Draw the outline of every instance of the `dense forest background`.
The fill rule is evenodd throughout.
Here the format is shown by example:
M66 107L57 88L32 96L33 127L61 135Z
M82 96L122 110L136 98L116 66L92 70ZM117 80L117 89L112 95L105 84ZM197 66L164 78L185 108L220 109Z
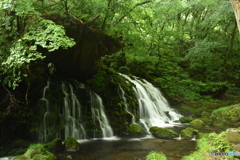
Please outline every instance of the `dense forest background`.
M21 85L25 85L23 103L28 103L28 90L34 81L41 81L38 74L61 75L59 68L66 68L65 65L60 66L51 62L51 59L58 59L57 53L61 48L63 51L76 45L75 39L67 34L68 28L77 24L90 30L95 33L107 35L119 43L116 48L111 49L111 54L108 47L100 47L99 51L109 52L107 55L103 54L94 59L94 72L77 79L83 81L93 83L97 86L103 81L103 77L109 74L118 72L135 75L146 79L161 89L172 105L182 105L178 109L188 113L193 113L197 116L206 110L212 110L218 107L239 102L238 96L240 92L240 68L239 64L240 54L239 35L234 15L230 2L225 0L210 0L206 1L196 0L154 0L150 1L131 0L127 1L121 0L107 0L103 1L91 0L86 1L82 0L1 0L0 5L0 80L3 89L10 97L10 104L7 109L16 107L18 102L16 91ZM44 65L42 63L47 55L52 53L56 53ZM99 39L99 47L110 43L107 39L105 44ZM86 64L81 64L84 69L91 67ZM46 69L41 71L37 66L42 66ZM74 66L67 71L75 71ZM1 114L7 112L4 107ZM219 104L220 100L224 104ZM73 76L69 78L77 78Z
M133 85L117 73L125 74L132 78L136 76L145 79L161 90L164 96L169 101L170 106L178 110L184 116L191 119L199 118L206 128L215 127L239 127L240 123L239 115L240 91L240 42L238 29L231 3L227 0L105 0L0 0L0 124L1 128L0 135L0 150L6 149L6 144L15 149L17 144L15 140L22 139L36 142L41 135L41 129L45 128L45 135L44 139L50 141L57 137L55 133L63 134L66 120L62 120L66 111L62 104L67 89L71 95L80 99L84 116L80 117L84 122L91 138L95 136L95 130L100 131L99 125L92 120L91 109L91 94L100 99L97 95L102 98L109 122L117 136L125 136L129 134L129 129L134 116L138 119L138 101L135 97ZM38 105L41 97L45 98L44 102L49 101L49 107ZM47 116L51 127L41 127ZM10 149L5 151L1 151L0 155L13 155ZM130 114L126 110L126 102L127 100L129 109L134 112ZM44 93L48 88L48 95ZM20 148L24 141L20 141L20 145ZM44 108L48 108L47 112Z

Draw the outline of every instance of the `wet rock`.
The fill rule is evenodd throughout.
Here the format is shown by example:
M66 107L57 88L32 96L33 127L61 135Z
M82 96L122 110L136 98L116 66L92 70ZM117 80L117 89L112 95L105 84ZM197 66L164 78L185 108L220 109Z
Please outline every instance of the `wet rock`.
M172 130L167 128L163 128L154 126L155 127L151 127L150 129L150 133L151 131L152 135L158 138L169 139L171 139L178 136L178 134Z
M80 144L79 144L75 138L71 137L67 137L67 138L64 143L66 150L72 152L78 151L79 149Z
M240 134L240 129L236 128L229 128L225 131L228 132L239 132Z
M201 128L205 126L205 124L202 120L198 119L197 119L193 120L193 121L189 123L189 126L196 128Z
M129 132L134 135L142 135L146 134L145 130L140 126L136 124L130 124L129 127Z
M193 137L194 137L194 135L198 134L198 130L197 130L193 128L188 127L188 128L183 129L180 134L182 134L180 135L186 139L189 139Z
M180 119L179 117L179 121L182 123L190 123L193 119L189 117L181 117Z
M240 143L240 130L236 128L229 128L231 129L227 129L226 136L227 141L231 143Z

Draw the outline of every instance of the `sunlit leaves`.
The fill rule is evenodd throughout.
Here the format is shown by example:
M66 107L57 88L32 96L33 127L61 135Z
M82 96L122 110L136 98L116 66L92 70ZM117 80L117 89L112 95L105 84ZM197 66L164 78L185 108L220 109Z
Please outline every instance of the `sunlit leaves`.
M18 85L22 78L27 76L29 64L32 62L43 59L44 57L37 49L38 46L45 48L50 52L54 51L60 48L66 49L75 45L74 39L67 37L63 26L57 25L52 21L43 19L40 16L40 12L37 12L32 0L17 0L19 1L11 0L4 0L0 2L0 11L6 14L0 16L1 20L0 31L1 29L0 38L0 71L1 75L4 75L3 80L3 84L7 85L15 89Z
M66 36L65 33L63 26L57 25L52 21L48 20L41 20L40 22L34 25L33 25L29 28L29 32L26 33L22 39L25 40L30 41L34 41L34 45L38 45L44 47L42 48L46 48L51 52L58 49L61 47L65 49L69 47L71 47L75 45L75 43L73 39Z

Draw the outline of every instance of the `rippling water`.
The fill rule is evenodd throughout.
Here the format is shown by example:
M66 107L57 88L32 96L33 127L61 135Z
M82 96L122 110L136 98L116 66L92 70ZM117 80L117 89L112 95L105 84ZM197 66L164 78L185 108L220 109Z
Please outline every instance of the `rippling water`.
M195 150L196 142L187 140L162 140L154 138L146 138L140 139L136 138L132 139L126 139L116 140L93 140L82 142L81 143L80 151L76 152L68 152L66 151L60 154L57 154L59 160L63 160L67 155L71 155L72 158L76 160L144 160L146 156L149 152L154 151L163 152L168 158L168 160L180 160L184 156L189 154Z

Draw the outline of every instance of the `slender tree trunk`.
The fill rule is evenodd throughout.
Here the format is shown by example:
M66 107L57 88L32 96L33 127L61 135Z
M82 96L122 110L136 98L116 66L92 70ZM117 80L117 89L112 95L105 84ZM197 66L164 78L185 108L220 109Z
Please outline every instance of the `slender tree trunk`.
M238 0L230 0L231 3L233 8L236 20L239 32L240 32L240 1Z

